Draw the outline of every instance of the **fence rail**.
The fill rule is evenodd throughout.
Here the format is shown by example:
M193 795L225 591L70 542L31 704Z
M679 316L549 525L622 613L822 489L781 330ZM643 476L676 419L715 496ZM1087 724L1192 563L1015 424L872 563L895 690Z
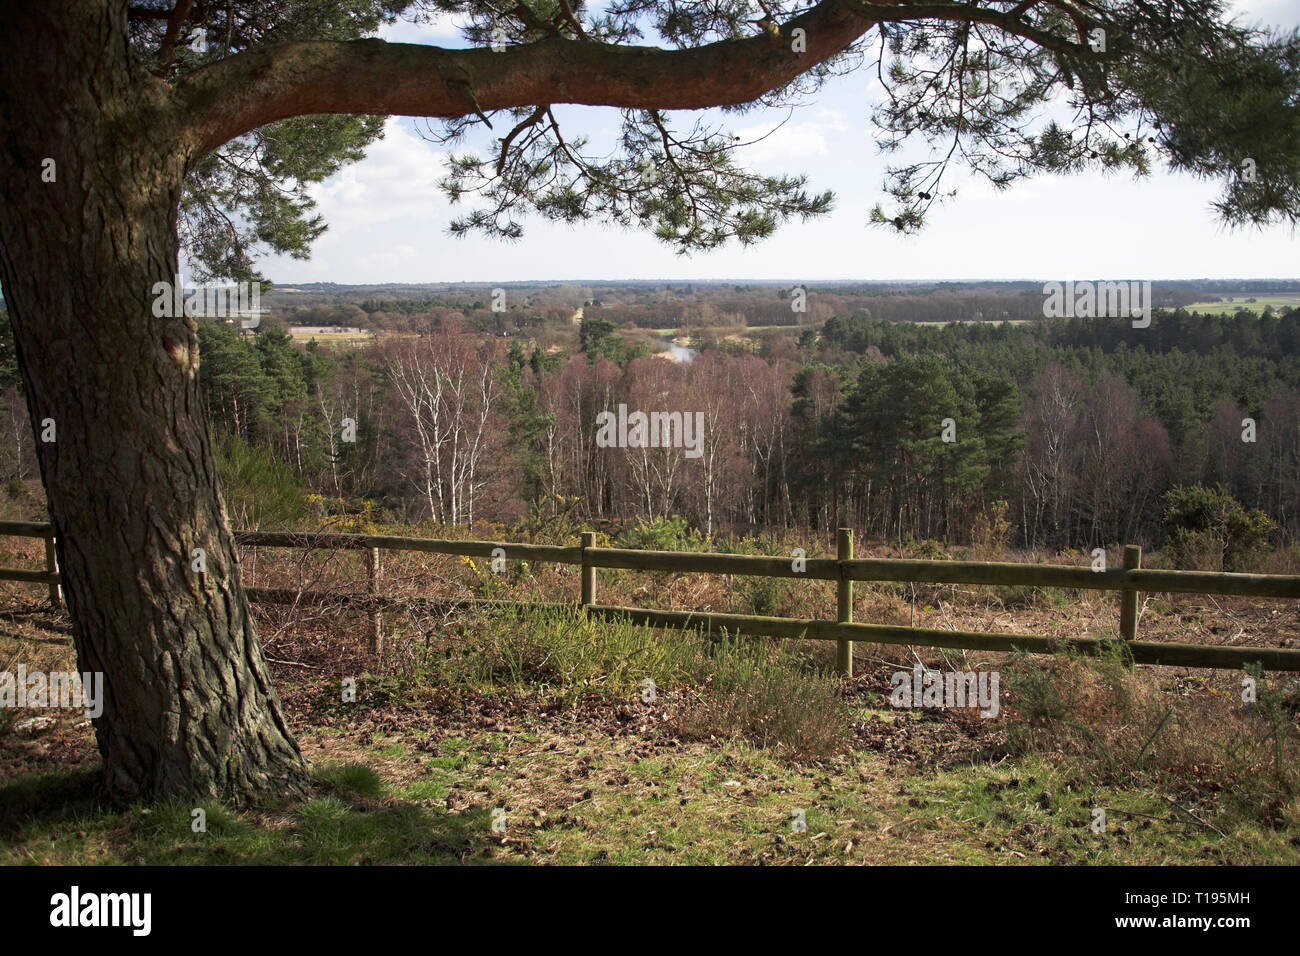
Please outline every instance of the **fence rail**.
M1300 576L1142 569L1140 547L1125 546L1123 567L1102 570L1041 564L891 559L854 559L851 531L840 529L836 558L805 559L713 553L695 553L596 547L594 532L584 532L577 547L489 541L461 541L363 534L239 531L234 540L243 547L365 551L369 588L366 594L325 595L288 589L248 588L251 600L282 604L333 599L357 606L369 613L372 650L382 651L382 608L393 606L448 607L462 602L386 598L380 591L382 549L492 558L580 566L580 605L591 615L659 628L698 629L704 632L835 641L839 671L851 675L853 641L1048 654L1069 647L1091 655L1117 644L1100 638L1054 638L1023 634L945 630L852 622L853 581L1042 587L1119 591L1119 644L1136 663L1239 668L1255 662L1269 670L1300 671L1300 649L1146 642L1136 640L1139 592L1211 594L1300 599ZM795 619L751 615L657 610L597 604L597 568L827 580L837 582L837 620ZM49 584L52 602L57 602L59 581L50 524L0 521L0 535L45 538L46 571L0 569L0 579ZM543 606L509 601L475 601L480 606Z

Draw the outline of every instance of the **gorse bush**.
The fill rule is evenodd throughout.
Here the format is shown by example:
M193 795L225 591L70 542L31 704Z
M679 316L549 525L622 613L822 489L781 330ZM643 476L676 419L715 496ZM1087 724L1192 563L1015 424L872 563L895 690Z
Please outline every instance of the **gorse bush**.
M1268 537L1275 528L1274 522L1261 510L1247 510L1222 486L1208 488L1200 485L1180 486L1170 490L1164 497L1163 521L1168 538L1166 549L1168 558L1177 566L1202 570L1246 571L1254 569L1268 550Z
M761 577L744 577L739 580L734 592L739 604L739 611L765 616L776 616L783 589L781 579Z
M731 608L734 613L746 613L765 616L803 618L813 616L820 589L798 578L772 578L753 576L736 576L730 590Z
M902 549L907 557L925 560L949 560L951 556L943 542L929 539L918 540L909 534L903 537Z
M575 509L581 501L581 497L556 494L539 497L529 503L527 518L516 526L516 531L532 542L571 545L582 530L588 530L587 526L578 520Z
M1013 698L1017 719L1008 726L1008 741L1013 750L1028 751L1039 749L1049 741L1056 741L1063 728L1076 727L1081 717L1116 720L1123 724L1133 717L1132 672L1121 645L1113 642L1107 653L1089 659L1069 650L1051 657L1032 656L1022 651L1014 652L1004 674L1003 685Z
M1008 517L1009 506L1006 500L998 500L991 503L987 510L982 511L976 516L971 534L972 548L978 556L999 556L1005 553L1009 546L1013 527Z
M618 544L623 547L648 550L690 551L702 551L706 549L707 543L699 531L689 526L685 518L679 515L657 517L652 520L641 520L637 525L618 536Z

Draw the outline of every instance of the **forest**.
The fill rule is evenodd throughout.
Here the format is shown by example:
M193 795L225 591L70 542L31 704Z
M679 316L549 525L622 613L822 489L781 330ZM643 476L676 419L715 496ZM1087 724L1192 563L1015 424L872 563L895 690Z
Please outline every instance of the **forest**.
M344 348L296 338L274 317L255 333L212 321L200 323L200 389L228 482L229 507L238 525L269 528L302 526L359 514L401 523L541 525L561 517L615 530L674 520L712 538L851 526L871 539L894 543L1084 551L1129 542L1160 548L1177 529L1171 508L1209 510L1198 519L1205 528L1237 522L1246 544L1221 531L1217 548L1185 549L1179 555L1196 566L1246 566L1246 553L1300 539L1300 308L1219 314L1159 309L1149 329L1132 328L1123 318L906 324L873 317L868 308L785 329L747 330L744 318L790 308L788 290L739 293L727 287L709 300L749 302L737 334L715 335L687 307L693 290L659 310L643 304L591 309L574 323L563 297L525 297L507 333L495 332L485 295L409 298L414 307L373 299L333 306L306 305L287 311L288 321L304 321L303 309L340 308L404 317L400 332L381 322L362 345ZM705 427L698 458L677 448L602 448L595 442L597 416L618 407L702 415ZM32 479L35 456L8 336L2 369L5 479ZM673 315L694 360L667 361L637 310L657 326ZM951 292L925 290L913 312L956 301Z

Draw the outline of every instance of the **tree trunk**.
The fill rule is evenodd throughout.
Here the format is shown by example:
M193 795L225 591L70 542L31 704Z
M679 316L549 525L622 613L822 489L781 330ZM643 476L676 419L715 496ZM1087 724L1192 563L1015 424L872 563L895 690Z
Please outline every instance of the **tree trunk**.
M239 578L237 559L218 488L207 424L198 398L195 320L154 316L155 282L173 283L178 260L177 207L187 159L181 133L159 118L162 87L128 63L123 5L67 0L10 8L0 39L0 156L0 277L9 309L63 574L80 670L104 673L105 706L95 725L108 791L121 799L214 797L240 801L304 790L306 769L274 693ZM54 442L38 440L46 418L54 421ZM194 549L203 549L207 571L192 570Z

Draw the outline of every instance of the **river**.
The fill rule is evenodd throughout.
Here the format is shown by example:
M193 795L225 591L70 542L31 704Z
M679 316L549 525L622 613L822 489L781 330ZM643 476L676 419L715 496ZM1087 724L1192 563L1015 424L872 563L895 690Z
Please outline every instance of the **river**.
M690 363L699 353L697 350L676 344L671 337L665 336L665 349L670 353L672 361L679 363Z

